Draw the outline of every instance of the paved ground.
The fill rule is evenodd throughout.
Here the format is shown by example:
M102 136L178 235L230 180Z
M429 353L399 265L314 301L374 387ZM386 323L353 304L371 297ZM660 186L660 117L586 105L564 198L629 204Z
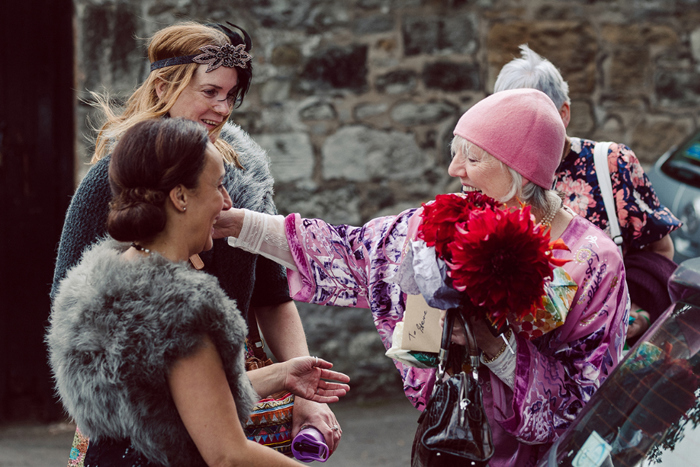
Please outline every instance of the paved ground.
M325 464L313 463L318 466L341 467L381 466L386 467L403 467L410 466L411 445L417 426L417 420L420 414L401 393L400 398L390 401L363 405L343 404L339 402L334 410L343 428L343 438L338 449Z
M366 403L340 402L333 406L339 421L343 427L343 439L337 451L324 464L316 462L308 465L335 467L404 467L410 465L410 450L419 414L401 393L391 400L375 401ZM0 427L0 467L66 467L75 427L70 423L58 423L49 425L21 425Z
M28 425L6 426L0 428L0 467L65 467L67 463L75 426L69 423L60 423L48 425Z

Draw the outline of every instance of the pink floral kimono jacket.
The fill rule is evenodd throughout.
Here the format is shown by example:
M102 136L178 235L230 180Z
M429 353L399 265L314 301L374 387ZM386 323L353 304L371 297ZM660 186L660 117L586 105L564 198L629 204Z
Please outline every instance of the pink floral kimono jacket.
M629 310L624 268L618 248L602 231L580 216L575 216L561 237L571 251L555 251L555 257L571 259L563 268L579 286L564 324L550 333L531 341L518 336L514 391L482 365L481 372L484 405L491 425L496 452L489 465L527 466L536 464L551 444L570 424L621 358L625 338ZM360 227L328 224L320 220L303 219L294 213L285 219L285 231L298 271L288 271L290 293L295 300L324 305L370 308L377 329L386 348L391 348L394 326L403 318L406 296L396 284L383 281L395 273L418 226L420 209L410 209L396 216L375 219ZM403 379L405 395L419 411L424 409L434 384L435 370L410 367L394 361Z

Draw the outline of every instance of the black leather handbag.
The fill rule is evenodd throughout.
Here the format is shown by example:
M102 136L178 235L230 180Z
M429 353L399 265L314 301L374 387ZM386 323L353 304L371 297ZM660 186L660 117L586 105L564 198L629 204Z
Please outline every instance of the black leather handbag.
M415 435L412 450L412 467L467 466L487 466L494 452L491 430L483 406L481 386L478 379L479 351L473 334L460 312L458 308L450 308L446 314L439 357L440 361L434 389L426 408L418 420L419 426ZM471 371L466 373L460 366L451 378L444 379L449 360L449 352L453 323L457 316L461 319L466 331L468 346L468 355Z

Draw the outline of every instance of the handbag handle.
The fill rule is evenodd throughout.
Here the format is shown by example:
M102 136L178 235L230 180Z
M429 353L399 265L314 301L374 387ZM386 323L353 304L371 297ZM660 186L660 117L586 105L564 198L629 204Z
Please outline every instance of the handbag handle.
M439 353L438 378L442 379L445 373L448 359L452 333L455 319L459 317L465 330L467 341L467 350L474 378L478 381L478 369L480 362L480 352L474 335L469 325L461 312L461 308L456 307L454 308L449 308L446 312L442 335L440 352Z

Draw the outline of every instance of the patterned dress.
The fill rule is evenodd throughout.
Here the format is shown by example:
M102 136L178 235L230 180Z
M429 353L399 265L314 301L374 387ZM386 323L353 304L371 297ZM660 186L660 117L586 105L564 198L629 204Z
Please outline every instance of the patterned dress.
M661 205L657 196L639 161L631 149L624 145L613 143L609 148L608 163L616 209L624 244L627 249L639 249L662 238L679 227L681 223L665 206ZM568 195L563 202L576 212L609 234L609 221L604 205L594 165L594 151L596 142L577 138L570 138L571 148L557 170L556 189Z
M569 425L621 358L629 312L624 269L618 248L602 231L581 217L575 216L561 237L572 251L555 251L556 257L573 259L563 267L579 286L563 326L530 342L518 336L515 384L513 391L485 367L481 368L484 385L484 404L492 428L496 450L491 466L533 465ZM320 220L303 219L293 213L285 219L285 231L298 271L288 271L290 291L294 299L317 304L369 308L384 346L390 349L394 327L403 317L407 297L396 284L383 280L394 275L417 229L420 209L411 209L396 216L375 219L360 227L328 224ZM402 377L405 394L418 410L423 410L431 393L435 376L435 369L419 369L394 362Z

